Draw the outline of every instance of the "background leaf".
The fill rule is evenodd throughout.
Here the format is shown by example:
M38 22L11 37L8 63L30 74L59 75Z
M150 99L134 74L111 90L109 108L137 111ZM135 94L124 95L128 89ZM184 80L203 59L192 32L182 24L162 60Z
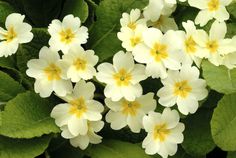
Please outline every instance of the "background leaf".
M30 138L42 136L44 134L55 133L59 132L59 128L55 125L54 121L50 116L50 114L52 107L51 103L48 100L40 98L39 96L34 93L30 92L26 92L26 93L19 94L18 96L10 101L6 104L5 109L2 113L2 125L0 128L0 134L6 136L13 138Z
M228 158L235 158L236 156L236 152L228 152L227 157Z
M236 99L236 94L231 94L229 95L225 95L219 102L217 107L215 108L211 122L211 130L214 142L222 149L228 151L235 151L236 149L236 133L235 135L236 127L236 105L235 107Z
M5 28L5 21L7 16L12 13L17 12L11 5L6 2L4 2L0 1L0 26Z

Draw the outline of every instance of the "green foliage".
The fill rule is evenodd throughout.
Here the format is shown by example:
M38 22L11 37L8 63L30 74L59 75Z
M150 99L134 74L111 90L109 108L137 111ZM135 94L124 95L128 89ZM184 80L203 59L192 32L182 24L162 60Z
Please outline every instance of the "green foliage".
M202 65L203 73L203 77L204 77L206 81L208 86L212 89L216 90L218 92L226 94L230 94L236 92L236 69L228 70L225 66L221 66L217 67L207 61L203 61Z
M227 32L226 37L232 38L232 37L236 35L236 23L228 23L227 26Z
M83 0L66 0L66 3L65 1L61 16L63 20L63 17L69 14L73 14L75 16L80 18L81 20L81 22L85 22L88 17L89 12L88 8L88 4Z
M236 105L235 107L236 99L236 94L229 94L231 95L226 95L219 101L218 105L215 109L212 117L211 124L211 130L214 141L221 149L228 151L235 151L236 149L236 133L235 135L236 127Z
M206 109L199 109L196 114L192 115L188 117L184 120L185 126L184 137L184 141L182 144L182 146L188 154L193 155L199 156L200 155L205 155L211 151L215 146L211 135L210 124L211 117L212 113L212 110Z
M235 158L236 156L236 152L228 152L227 157L228 158Z
M137 144L133 144L116 140L103 140L103 142L101 144L93 146L87 150L88 154L88 155L92 157L93 158L131 158L131 157L138 158L151 158L150 156L146 155L142 148Z
M88 46L90 49L94 49L97 55L99 56L100 62L107 59L111 57L118 51L121 49L121 42L118 40L117 35L118 30L119 32L120 22L120 18L122 17L122 13L124 12L128 12L133 8L138 8L142 9L146 5L148 1L146 0L103 0L97 8L96 12L97 20L94 24L93 28L90 32L90 37L88 42Z
M18 96L10 101L6 104L5 109L2 113L2 125L0 128L0 134L8 137L15 138L30 138L42 136L44 134L54 133L59 132L59 130L55 124L53 119L50 116L50 114L52 107L51 103L48 100L40 98L39 96L34 93L30 92L26 92L26 93L19 94Z
M0 101L7 101L13 98L19 93L24 91L24 88L16 81L7 74L3 72L0 71L0 82L1 80L0 85Z
M47 147L51 138L51 136L44 136L39 138L29 139L13 139L1 136L0 137L0 158L32 158L37 156L44 152L44 151Z
M16 12L16 10L10 5L6 2L4 2L0 1L0 26L5 27L5 21L7 16L12 13Z

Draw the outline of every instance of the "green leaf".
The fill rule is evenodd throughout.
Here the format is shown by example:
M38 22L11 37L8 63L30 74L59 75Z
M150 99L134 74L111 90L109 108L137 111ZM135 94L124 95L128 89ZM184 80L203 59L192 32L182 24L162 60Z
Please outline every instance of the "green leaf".
M66 0L62 11L62 14L61 18L62 18L67 15L69 14L73 14L75 16L80 18L82 23L85 22L88 17L89 12L88 8L88 4L83 0Z
M236 156L236 152L228 152L227 157L228 158L235 158Z
M126 142L124 142L116 140L104 140L101 144L95 145L88 149L88 155L92 157L93 158L131 158L131 157L136 158L150 158L138 144L134 144Z
M39 138L29 139L13 139L1 136L0 137L0 158L32 158L37 156L44 152L44 151L47 147L51 138L51 136L44 136Z
M7 16L12 13L16 12L16 11L12 6L5 2L0 1L0 25L2 25L2 27L5 27L5 21Z
M233 38L231 37L235 36L236 32L236 23L235 22L233 23L228 23L227 26L227 32L226 37L229 38Z
M229 6L227 6L227 11L232 15L235 17L236 17L236 9L235 11L236 5L236 1L234 0L233 0Z
M5 58L7 57L1 57L0 60L0 67L6 68L9 69L14 69L15 67L15 59L14 61L13 56L8 56L10 57Z
M203 71L203 75L206 81L208 86L212 89L216 90L218 92L226 94L230 94L236 92L236 69L229 70L224 66L215 66L207 61L203 61L202 66Z
M149 0L102 0L96 10L97 21L95 23L91 31L90 32L90 37L88 43L88 47L95 50L96 54L100 57L100 61L106 60L107 59L111 57L118 51L121 49L121 43L118 39L117 36L117 32L119 32L120 26L120 18L122 17L122 13L124 12L128 12L133 8L138 8L142 9L143 8L147 5L148 1Z
M16 81L7 74L3 72L0 71L0 82L1 80L0 85L0 101L7 101L13 98L19 93L24 91L24 88Z
M216 144L222 149L228 151L235 151L236 149L236 133L235 135L236 127L236 105L235 107L236 99L236 94L232 94L228 95L225 95L219 102L217 107L215 108L211 122L211 130L213 139Z
M196 114L192 115L191 115L184 120L185 127L184 136L184 141L182 144L182 146L188 154L196 156L205 155L214 149L215 145L212 138L211 133L210 126L210 122L212 114L212 111L208 109L199 109Z
M51 103L48 100L40 98L39 96L34 93L30 92L26 92L26 93L19 94L18 96L10 101L6 104L5 109L2 113L2 125L0 128L0 133L5 136L13 138L30 138L42 136L44 134L55 133L59 132L59 130L55 124L53 119L50 116L50 114L52 107Z
M50 37L46 29L42 28L34 28L32 31L34 35L34 37L32 41L30 43L26 44L20 46L17 52L17 66L24 75L27 69L27 63L30 59L37 58L38 58L40 49L44 46L46 46L48 45L48 41Z

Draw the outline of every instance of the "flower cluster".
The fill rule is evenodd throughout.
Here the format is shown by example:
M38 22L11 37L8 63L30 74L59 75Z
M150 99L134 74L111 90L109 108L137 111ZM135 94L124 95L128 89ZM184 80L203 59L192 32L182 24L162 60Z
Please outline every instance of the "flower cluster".
M96 144L100 143L103 138L96 133L102 130L104 124L102 120L103 116L112 129L119 130L128 126L132 132L138 133L142 130L146 131L147 135L142 144L146 153L152 155L157 153L164 158L174 155L177 151L178 144L182 143L184 138L183 133L185 126L180 121L180 113L184 115L194 114L199 107L199 102L205 99L208 93L206 81L200 77L201 60L208 60L216 66L223 65L231 69L236 67L236 38L226 38L227 28L225 21L229 19L229 15L224 7L230 4L232 0L188 0L189 5L200 10L194 22L189 20L182 23L184 30L180 30L171 15L176 10L177 0L149 0L149 4L143 10L133 9L128 13L123 13L120 21L121 27L117 35L124 49L114 54L112 63L107 62L101 63L96 67L99 59L93 50L85 50L83 45L88 41L88 30L85 26L81 26L81 22L79 18L72 15L65 16L63 20L53 20L48 27L48 31L51 37L49 41L49 47L45 46L41 48L38 59L31 59L27 64L28 68L26 74L35 79L34 91L44 98L48 97L53 93L65 102L54 106L50 116L55 119L55 123L61 130L62 137L69 139L71 144L84 150L88 147L89 143ZM8 16L6 20L6 30L0 27L0 56L7 56L16 53L19 44L30 42L33 37L30 25L23 22L24 16L15 13ZM153 78L156 82L160 81L163 86L156 92L143 93L141 82L149 77ZM104 87L104 103L109 111L104 111L104 106L94 99L96 88L93 81L101 83ZM196 25L205 26L211 19L215 19L208 33ZM159 104L165 108L162 112L155 112L157 105L156 97ZM178 110L170 109L176 105ZM183 3L187 0L179 0Z

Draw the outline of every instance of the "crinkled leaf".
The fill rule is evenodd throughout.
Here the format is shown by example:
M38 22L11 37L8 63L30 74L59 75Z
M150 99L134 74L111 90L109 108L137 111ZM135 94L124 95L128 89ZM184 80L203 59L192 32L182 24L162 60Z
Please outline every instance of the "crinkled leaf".
M16 81L7 74L1 71L0 72L0 101L7 101L13 98L19 93L24 91L24 88Z
M33 158L43 153L44 151L47 147L51 138L51 136L44 136L39 138L27 139L13 139L1 136L0 137L0 158Z
M16 11L11 5L6 2L4 2L0 1L0 26L5 27L5 21L7 16L12 13L16 12Z
M131 157L136 158L149 158L151 157L147 155L141 147L140 145L116 140L104 140L101 144L95 145L88 149L88 155L92 157L93 158L131 158Z
M52 108L52 103L45 99L40 98L38 95L32 92L27 92L25 93L19 94L17 97L11 100L6 104L5 109L2 113L2 125L0 128L0 134L13 138L30 138L42 136L44 134L55 133L59 132L59 130L55 124L53 119L50 117L50 113Z
M200 109L196 114L189 116L184 120L185 126L184 137L184 141L182 144L182 146L188 154L193 155L199 156L201 155L205 155L214 149L215 145L212 138L211 133L210 126L210 122L212 114L211 110L207 109Z
M236 99L236 94L229 94L231 95L226 95L219 101L218 105L215 109L212 117L211 124L211 130L214 142L222 149L228 151L235 151L236 149L236 133L235 135L236 127L236 105L235 107Z
M224 66L215 66L207 61L203 61L202 66L203 71L203 75L206 81L208 86L216 91L221 93L228 94L236 92L236 69L229 70Z
M234 152L228 152L227 157L228 158L235 158L236 156L236 151Z
M67 15L69 14L73 14L75 16L80 18L81 20L81 22L85 22L88 17L89 12L88 8L88 4L83 0L66 0L64 4L62 12L62 16L61 16L62 18Z
M122 13L124 12L128 12L133 8L138 8L142 9L143 8L147 5L148 1L149 0L102 0L96 10L97 21L95 22L93 27L91 31L90 32L90 37L88 43L88 47L94 49L96 53L100 58L100 62L111 57L118 51L121 49L121 42L118 40L117 35L118 30L119 32L120 24L120 18L122 17Z
M228 23L227 26L227 32L226 37L231 38L236 35L236 22L232 23Z

